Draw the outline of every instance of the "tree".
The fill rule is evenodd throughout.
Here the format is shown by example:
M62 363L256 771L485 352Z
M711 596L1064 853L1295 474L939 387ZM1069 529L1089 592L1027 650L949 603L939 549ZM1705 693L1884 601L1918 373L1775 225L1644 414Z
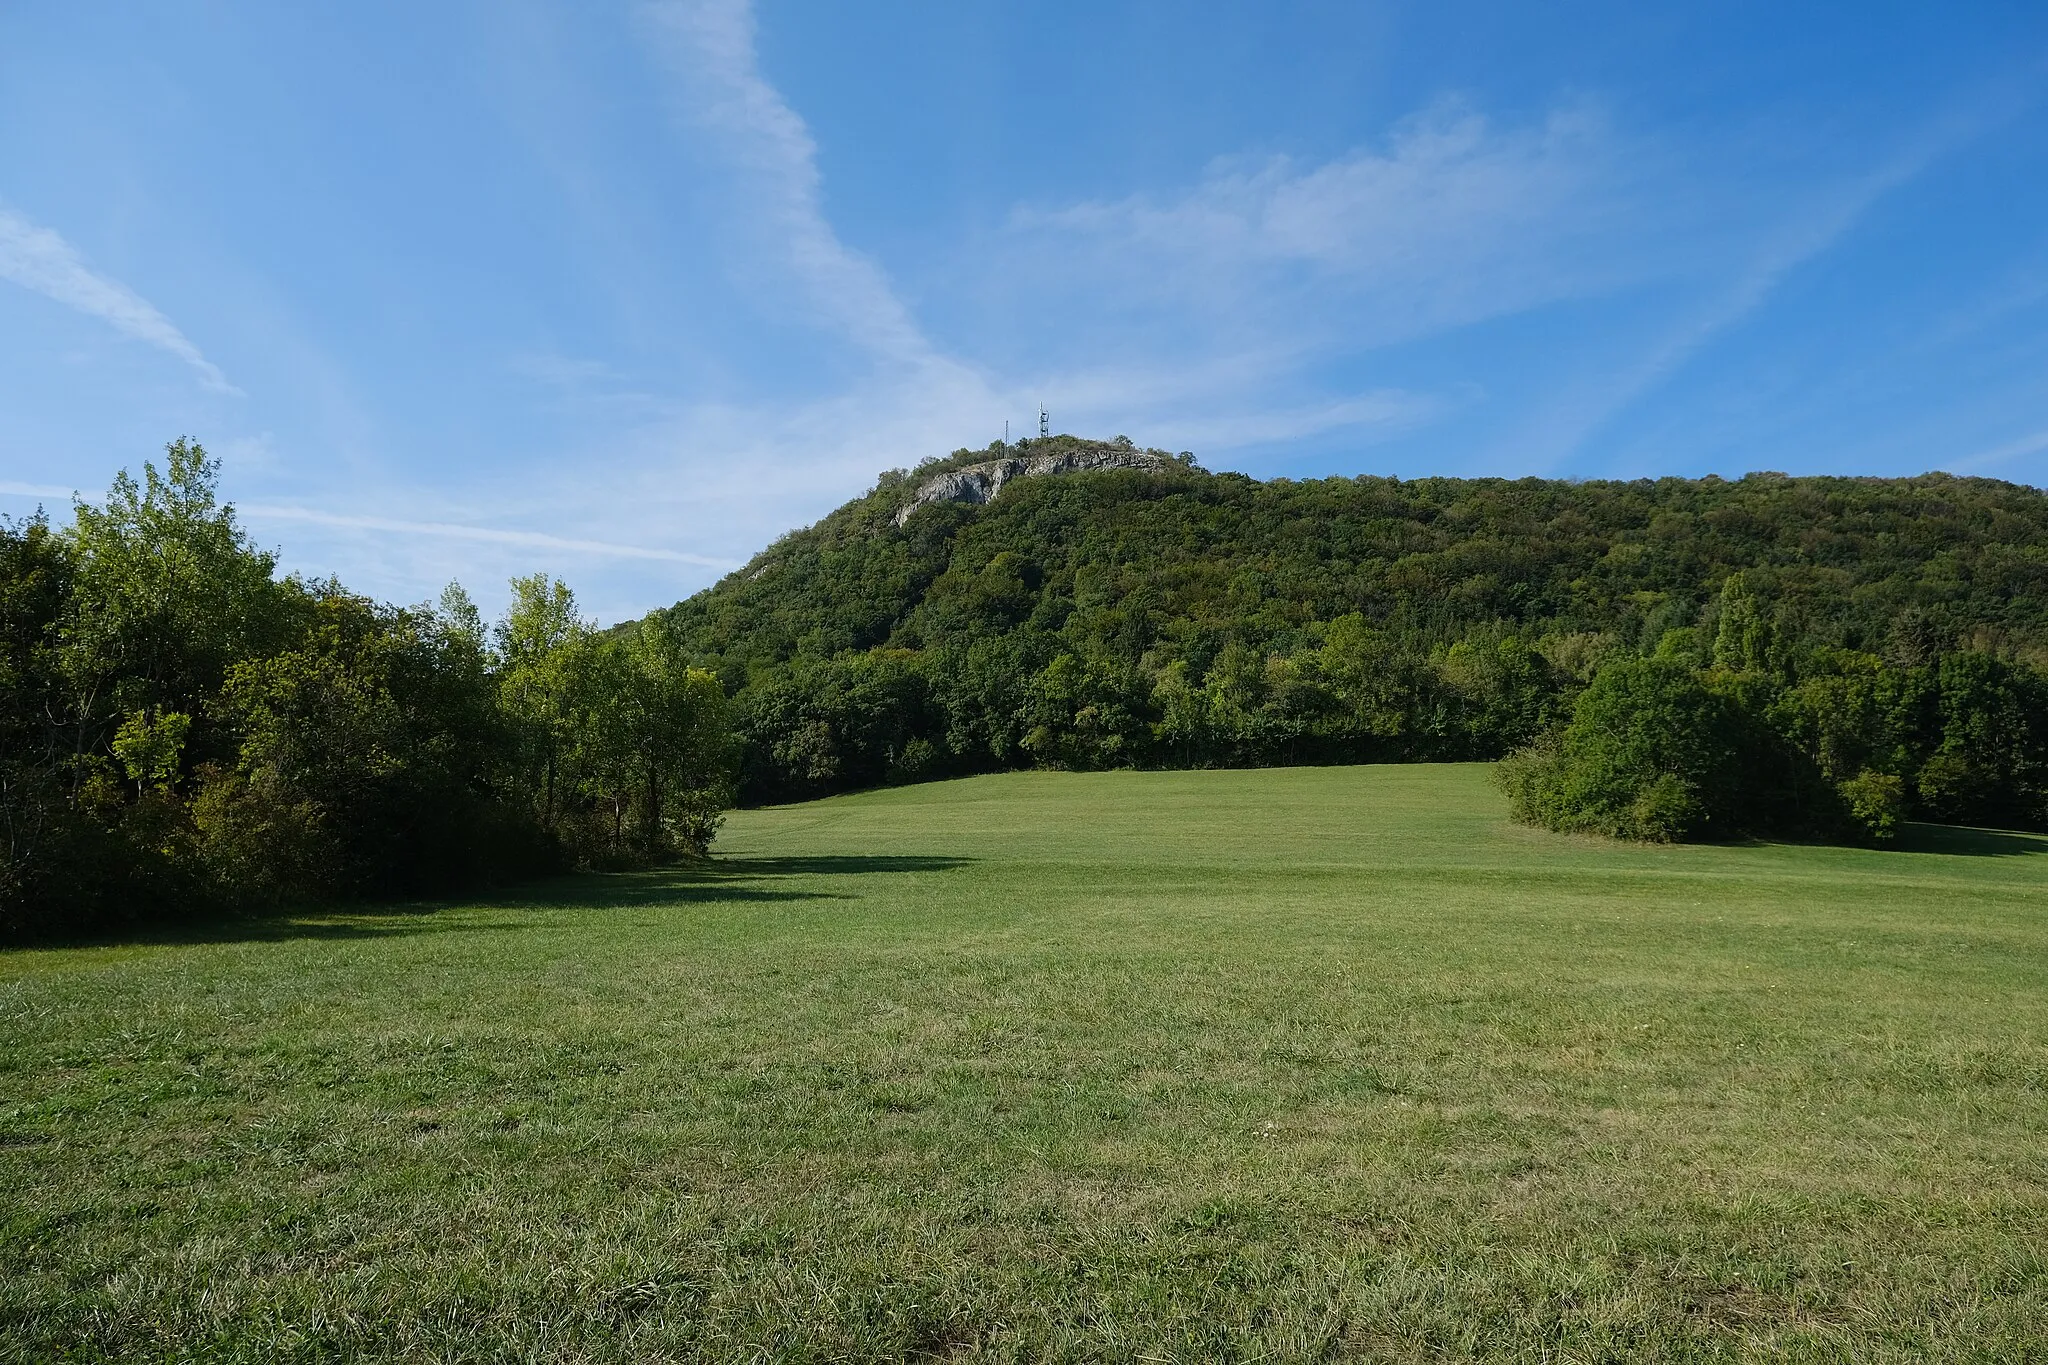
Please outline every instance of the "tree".
M388 608L328 587L312 602L315 624L292 649L234 666L213 707L241 738L234 765L211 768L194 807L205 853L224 887L245 904L292 897L411 893L487 882L534 869L498 812L505 731L493 706L492 682L479 666L474 623L463 614Z
M1714 666L1733 671L1764 671L1773 667L1778 635L1743 573L1730 574L1724 584L1718 602L1718 616L1712 652Z
M1941 727L1939 747L1924 761L1916 781L1921 804L1940 819L1973 824L2013 824L2036 828L2048 823L2048 679L2018 664L1979 652L1956 652L1942 658L1933 676Z
M1632 647L1698 669L1783 689L1800 683L1821 651L1886 654L1906 635L1932 659L1974 631L2006 656L2048 660L2048 493L2011 484L1956 478L1587 481L1346 478L1258 481L1162 461L1159 468L1012 479L988 506L928 505L899 528L894 518L925 478L991 454L965 451L895 478L771 547L744 571L657 615L728 685L745 732L745 800L788 800L909 776L1011 767L1369 761L1497 756L1564 719L1599 661ZM921 683L854 693L864 658ZM1051 450L1117 447L1057 437Z
M495 632L500 664L499 691L502 707L514 724L535 792L536 814L545 827L554 828L560 815L558 780L564 749L575 731L581 663L579 651L592 635L592 625L580 616L573 592L561 581L539 574L512 580L513 599Z
M93 746L104 729L152 708L198 716L235 661L276 649L291 632L291 597L274 578L275 556L256 549L238 524L233 507L217 502L218 464L198 445L181 438L167 446L164 470L145 462L140 485L125 471L118 475L103 506L77 503L68 537L76 567L62 637L62 658L81 750Z
M64 767L74 748L67 724L68 693L59 656L60 633L71 592L75 562L69 543L52 532L41 512L23 523L0 518L0 840L0 936L20 927L31 901L41 901L44 883L54 867L53 846L64 842L73 824L65 797Z
M738 757L724 688L710 671L690 665L680 643L666 626L651 622L633 635L628 650L634 687L630 726L639 758L643 817L650 849L657 853L675 849L700 855L707 851L725 808L731 804Z
M704 850L731 795L732 750L723 686L658 629L597 636L565 585L541 575L515 582L513 604L490 641L469 596L452 583L436 608L384 606L329 583L275 578L273 557L254 548L217 492L217 466L198 445L179 440L137 480L120 474L103 506L78 503L72 528L56 534L43 516L0 525L0 936L81 932L233 908L260 910L304 900L452 891L541 872L568 859L590 867Z
M1746 827L1741 790L1743 725L1731 705L1702 685L1693 670L1666 659L1619 660L1602 669L1577 701L1571 722L1553 744L1524 752L1501 766L1502 780L1517 818L1558 830L1595 832L1617 837L1659 842L1735 833Z

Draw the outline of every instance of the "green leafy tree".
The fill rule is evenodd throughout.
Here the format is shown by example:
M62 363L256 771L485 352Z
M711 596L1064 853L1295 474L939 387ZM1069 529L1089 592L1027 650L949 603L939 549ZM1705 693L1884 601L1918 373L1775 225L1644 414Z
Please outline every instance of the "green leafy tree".
M1980 652L1957 652L1943 657L1933 675L1941 727L1939 745L1921 766L1916 782L1922 806L1939 819L1972 824L2018 823L2035 827L2048 823L2048 678L2019 664Z
M116 731L110 747L140 791L152 785L160 789L168 788L177 777L186 740L190 732L192 718L185 713L153 709L135 712Z
M233 766L210 769L194 810L203 846L221 884L244 904L298 897L403 893L471 884L533 868L534 859L517 855L498 807L505 730L494 711L491 680L480 670L473 622L419 609L393 609L329 588L311 602L314 624L294 648L233 667L214 708L242 739Z
M706 852L733 796L738 756L725 689L713 673L690 665L680 643L664 625L651 623L632 635L627 651L634 681L631 722L628 728L638 760L639 798L649 848L657 852L676 850L700 855Z
M23 522L0 518L0 839L0 937L23 929L31 917L40 918L48 884L79 830L67 797L66 768L76 743L67 723L69 691L59 653L60 633L70 598L75 563L67 542L52 531L41 513Z
M1737 672L1770 670L1776 661L1777 635L1773 623L1742 572L1729 575L1718 598L1718 617L1712 649L1712 662L1716 667Z
M600 637L581 617L567 586L541 575L515 582L513 605L491 639L468 595L452 583L436 607L386 607L328 583L276 578L273 557L254 548L217 492L217 467L196 444L179 440L137 480L123 473L102 505L78 504L71 528L55 534L44 517L0 524L0 935L81 933L232 908L256 910L307 900L448 891L541 872L569 859L592 867L704 849L732 792L733 752L724 687L657 628Z
M62 654L81 751L96 744L104 731L148 707L198 716L235 661L275 649L293 630L292 596L274 579L275 556L255 548L237 522L233 507L217 499L218 464L199 445L181 439L167 446L164 468L145 462L140 484L124 471L116 479L103 506L77 503L68 538L76 567L62 633ZM216 746L200 745L202 757Z
M2016 485L1955 478L1588 481L1343 478L1262 482L1163 458L1152 468L1011 479L989 505L931 504L896 522L925 477L1014 451L965 451L879 482L873 492L774 544L743 572L662 613L695 660L726 682L745 733L743 800L781 800L908 777L1019 766L1203 765L1495 757L1561 721L1599 663L1631 648L1780 690L1802 683L1824 651L1891 655L1910 643L1924 668L1974 631L1996 630L1995 652L2048 660L2048 494ZM873 655L906 682L864 697L896 709L888 718L852 707L854 661ZM1871 761L1907 778L1924 757L1917 718L1904 756ZM1061 437L1031 452L1118 454L1121 447ZM1804 811L1819 799L1802 789L1788 807ZM1852 763L1829 778L1835 786L1863 770ZM902 760L935 752L935 767Z
M545 827L555 828L562 813L560 782L564 751L574 738L580 705L579 688L588 678L581 657L594 629L579 613L573 592L563 582L538 574L512 580L513 599L496 629L496 645L500 661L499 690L503 710L515 725L538 818Z
M1628 659L1604 667L1578 699L1571 721L1553 745L1522 754L1502 766L1502 779L1516 817L1555 829L1658 842L1731 834L1746 827L1741 791L1743 726L1730 703L1704 686L1692 669L1665 659Z
M1907 810L1907 797L1904 781L1895 774L1865 770L1841 783L1839 789L1849 816L1871 842L1884 845L1895 841Z

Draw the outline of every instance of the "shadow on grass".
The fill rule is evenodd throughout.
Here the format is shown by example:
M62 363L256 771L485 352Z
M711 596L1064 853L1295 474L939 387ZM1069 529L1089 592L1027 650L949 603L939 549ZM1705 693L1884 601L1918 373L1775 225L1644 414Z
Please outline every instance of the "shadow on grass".
M2048 854L2048 835L1970 827L1952 826L1914 822L1902 825L1895 847L1899 851L1968 856L2016 856Z
M961 858L882 855L845 855L809 857L746 857L718 858L648 871L574 875L521 887L514 893L472 898L467 902L520 907L585 906L595 908L625 908L653 904L850 899L845 893L807 888L800 879L883 873L914 873L943 871L975 861Z
M469 908L528 910L575 908L602 911L661 905L739 904L854 899L848 893L803 885L806 879L880 873L940 872L976 861L963 858L879 855L717 858L644 871L569 874L456 898L378 903L340 903L319 909L112 930L86 937L48 938L19 946L29 948L285 941L297 939L358 939L459 932L502 932L519 926L501 921L443 917L445 911Z
M1915 853L1970 857L2003 857L2048 854L2048 835L2028 832L1902 821L1896 841L1885 845L1852 844L1838 838L1793 835L1747 836L1727 840L1723 846L1757 848L1776 846L1808 848L1856 848L1887 853Z

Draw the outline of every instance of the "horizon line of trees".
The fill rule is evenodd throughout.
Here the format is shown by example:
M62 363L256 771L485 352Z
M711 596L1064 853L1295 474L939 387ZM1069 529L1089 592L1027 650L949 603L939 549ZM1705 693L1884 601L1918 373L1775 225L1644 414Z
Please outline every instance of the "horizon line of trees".
M2048 831L2048 671L1979 649L1936 649L1908 665L1860 650L1789 648L1738 574L1725 584L1713 634L1674 629L1648 654L1633 652L1607 661L1575 699L1568 717L1504 759L1497 773L1515 818L1552 829L1655 842L1755 835L1797 836L1889 844L1907 819Z
M218 463L182 438L138 481L123 471L102 504L76 503L69 527L54 527L44 513L0 525L0 938L87 934L202 915L336 899L449 893L565 869L637 866L706 850L732 795L736 753L724 687L659 626L607 634L581 616L569 587L542 574L514 581L511 607L490 629L457 583L432 606L382 605L329 581L282 577L217 496Z
M1828 646L1783 650L1738 576L1729 579L1705 626L1672 627L1648 650L1610 635L1575 633L1529 637L1505 626L1478 629L1446 646L1416 648L1353 613L1307 633L1314 643L1283 656L1228 643L1201 672L1176 659L1157 669L1092 667L1065 651L1030 669L1020 641L921 651L881 649L799 668L740 694L739 732L747 745L745 778L769 800L1023 766L1061 769L1249 767L1307 764L1508 759L1516 815L1553 827L1656 840L1774 833L1888 842L1904 819L2048 830L2048 673L2022 660L1977 648L1914 642L1889 655ZM1636 800L1662 777L1670 779L1640 808Z

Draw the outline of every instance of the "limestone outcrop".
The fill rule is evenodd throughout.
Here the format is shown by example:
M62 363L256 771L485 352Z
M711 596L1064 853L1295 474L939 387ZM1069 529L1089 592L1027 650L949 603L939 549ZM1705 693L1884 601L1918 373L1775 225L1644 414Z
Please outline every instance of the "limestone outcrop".
M991 502L1006 483L1015 478L1110 469L1164 469L1173 465L1171 458L1160 452L1103 444L1034 455L1026 454L983 462L938 474L925 482L896 514L895 523L901 527L920 506L942 502L981 504Z

